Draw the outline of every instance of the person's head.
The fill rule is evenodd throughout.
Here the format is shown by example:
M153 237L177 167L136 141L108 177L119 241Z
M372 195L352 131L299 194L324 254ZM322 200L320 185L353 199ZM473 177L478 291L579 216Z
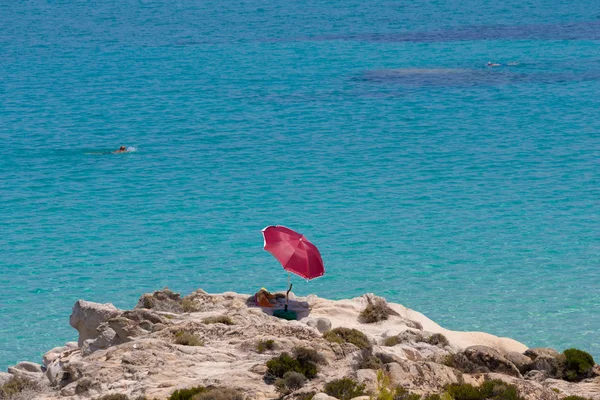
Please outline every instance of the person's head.
M126 147L124 146L120 146L119 150L121 151L125 151L126 149Z

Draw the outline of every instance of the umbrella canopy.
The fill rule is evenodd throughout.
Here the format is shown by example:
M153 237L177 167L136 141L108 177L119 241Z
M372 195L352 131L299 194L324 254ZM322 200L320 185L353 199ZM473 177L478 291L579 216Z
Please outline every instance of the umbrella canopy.
M301 234L283 226L268 226L262 230L264 241L264 249L271 253L281 264L284 269L299 276L308 280L322 276L324 273L324 265L319 251L316 246L309 241Z

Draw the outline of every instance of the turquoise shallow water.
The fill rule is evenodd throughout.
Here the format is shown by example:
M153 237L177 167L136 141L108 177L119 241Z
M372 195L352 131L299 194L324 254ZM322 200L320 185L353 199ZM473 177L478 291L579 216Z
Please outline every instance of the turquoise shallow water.
M151 1L90 3L19 1L0 3L0 206L0 368L24 359L39 361L43 351L77 337L67 323L72 304L79 298L131 308L140 294L166 286L186 294L193 290L253 292L262 285L276 291L284 288L288 277L262 247L261 228L280 223L302 232L321 249L327 275L310 283L295 278L295 293L341 298L373 292L420 311L449 329L484 331L517 339L531 346L580 347L600 358L600 171L600 42L600 5L591 0L569 4L555 0L415 2L292 1L201 2L177 1L166 4ZM123 144L138 149L127 155L97 155ZM518 62L517 66L485 67L487 62Z

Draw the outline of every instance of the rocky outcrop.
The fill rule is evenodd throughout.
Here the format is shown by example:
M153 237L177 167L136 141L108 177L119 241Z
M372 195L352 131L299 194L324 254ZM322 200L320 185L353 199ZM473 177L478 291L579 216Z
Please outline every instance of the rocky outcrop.
M478 345L469 347L462 352L454 356L454 366L465 372L472 373L478 372L482 373L489 372L497 372L518 377L522 377L517 367L497 350L491 347Z
M119 314L119 310L111 304L103 304L93 303L82 300L78 300L75 304L69 321L71 326L79 332L78 346L82 346L87 339L94 339L100 334L97 330L100 325Z
M461 383L465 381L465 376L459 371L453 368L443 365L431 362L419 362L407 361L400 363L391 363L386 365L386 370L389 374L392 382L412 391L420 393L439 393L445 386L455 383ZM475 383L476 381L467 377L466 379L467 383Z
M512 363L519 371L522 374L526 374L531 368L532 359L524 354L516 352L508 352L504 354L504 355L508 361Z
M561 354L560 353L554 349L548 348L530 348L530 349L525 350L524 355L529 357L533 360L534 360L538 357L542 356L544 357L553 358L557 357Z
M305 321L307 325L316 329L321 333L324 333L330 330L332 325L330 320L326 318L309 318Z
M125 394L131 398L166 399L174 390L199 385L242 389L248 400L292 399L293 395L282 395L270 379L266 379L267 361L285 352L292 354L299 347L307 348L322 357L316 377L306 382L300 393L318 393L313 399L332 400L322 392L327 382L349 376L373 393L378 387L376 368L384 370L392 383L419 394L441 393L447 385L457 383L479 384L488 379L500 379L517 386L526 400L555 400L571 394L600 400L598 376L576 383L553 379L553 366L558 353L549 349L528 349L516 341L478 332L455 332L444 329L421 314L397 304L387 304L391 311L387 320L368 324L359 322L359 313L376 297L366 296L350 300L331 301L313 296L298 299L290 292L290 307L302 317L298 322L272 317L273 310L255 307L250 297L234 293L212 294L199 290L183 298L169 289L141 296L134 310L120 310L109 304L97 304L80 300L75 305L69 322L79 333L79 341L50 350L43 356L43 365L20 363L9 369L9 374L0 374L0 384L16 376L41 382L35 400L92 399L108 394ZM362 351L351 342L330 342L323 333L339 327L357 329L367 336L372 348Z

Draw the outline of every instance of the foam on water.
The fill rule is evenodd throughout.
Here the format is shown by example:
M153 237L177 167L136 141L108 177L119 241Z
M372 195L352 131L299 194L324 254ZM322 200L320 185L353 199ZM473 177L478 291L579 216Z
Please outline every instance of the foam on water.
M445 327L456 330L478 330L515 338L531 346L580 347L600 358L600 282L598 278L600 209L600 149L598 24L590 20L598 5L596 1L529 0L438 2L295 1L226 3L221 1L146 3L27 2L20 0L0 4L0 144L0 324L0 368L24 359L39 361L43 351L77 337L67 320L73 303L80 298L132 308L140 294L166 286L186 294L195 289L252 293L262 286L274 291L286 289L287 275L272 256L262 249L261 228L278 223L303 232L321 251L327 269L324 277L308 283L292 277L296 293L339 298L374 292L422 312ZM131 156L91 156L85 153L109 151L130 143ZM484 66L489 61L518 61L521 65L496 69Z

